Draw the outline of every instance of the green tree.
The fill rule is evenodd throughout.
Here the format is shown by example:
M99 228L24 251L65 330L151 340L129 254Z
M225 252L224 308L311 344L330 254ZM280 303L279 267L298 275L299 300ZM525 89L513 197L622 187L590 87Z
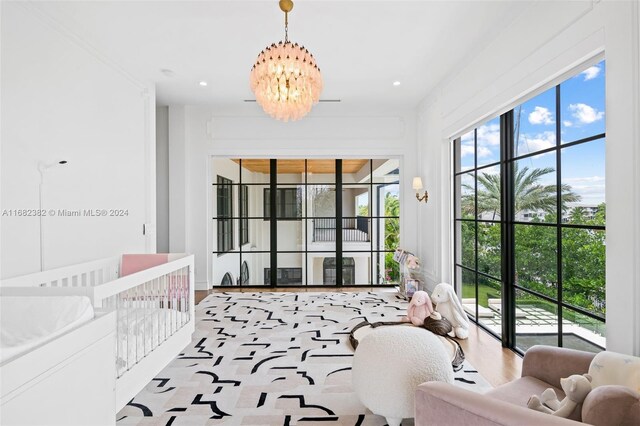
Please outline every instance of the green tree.
M528 224L515 224L516 281L519 285L556 299L558 292L557 262L558 242L556 228L536 225L541 222L553 223L557 220L556 211L557 198L555 185L544 185L539 182L544 176L553 172L553 168L531 169L526 167L515 170L515 213L542 210L547 214L543 219L534 219ZM605 296L605 231L596 229L563 227L562 232L562 264L563 302L602 315L606 313ZM460 229L462 244L462 264L500 279L502 257L501 248L501 230L499 225L483 223L476 224L472 222L461 222ZM487 214L494 218L500 213L500 176L481 172L478 176L477 213L474 204L474 188L466 183L461 186L470 193L462 197L462 212L468 216ZM567 223L587 226L604 226L606 221L606 205L602 203L592 218L583 207L573 207ZM574 193L569 185L561 186L563 206L565 213L569 208L568 203L574 203L580 200L580 196ZM541 299L522 293L519 299L520 304L530 297L532 303L541 303ZM479 282L480 294L491 291L487 284ZM566 311L567 315L578 321L579 314ZM475 244L477 234L477 266L475 256Z
M606 251L605 236L605 231L594 229L572 228L566 228L562 230L563 260L563 299L568 303L591 311L604 316L606 312L605 295ZM569 220L569 224L575 224L591 226L604 226L606 221L606 207L603 203L598 206L596 213L592 219L587 218L584 209L574 209Z
M385 250L395 250L399 244L399 233L400 229L399 225L400 205L398 195L387 191L384 201L385 216L395 216L392 218L385 218L385 225L384 244ZM400 275L398 263L393 260L393 253L385 253L385 279L392 282L399 282Z
M514 166L514 206L515 214L528 210L541 210L552 215L556 210L556 184L544 185L538 182L546 175L555 171L551 167L530 169L526 167L519 169L517 162ZM476 215L487 213L491 214L494 219L499 214L501 205L501 188L500 175L483 172L477 176L477 210ZM475 211L474 198L475 188L466 183L461 186L469 192L462 196L461 205L464 214L473 216ZM565 212L569 203L580 201L580 196L574 193L569 184L561 184L562 196L562 208Z

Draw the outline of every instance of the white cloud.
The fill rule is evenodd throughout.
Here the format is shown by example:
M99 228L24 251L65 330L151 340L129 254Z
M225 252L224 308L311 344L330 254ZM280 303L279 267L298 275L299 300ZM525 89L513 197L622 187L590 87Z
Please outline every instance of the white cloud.
M472 131L468 133L461 136L461 143L464 144L469 144L473 145L474 136L474 132Z
M599 75L600 71L600 68L596 66L592 66L587 69L581 73L584 77L584 81L587 81L595 78Z
M568 183L572 185L576 185L588 183L599 183L604 184L605 180L605 177L599 176L589 176L591 177L587 177L567 178L563 179L565 183Z
M563 124L566 127L570 127L574 124L571 121L565 120L564 119Z
M493 156L496 152L500 152L494 147L499 147L500 141L500 128L499 124L490 124L488 125L484 125L477 128L477 152L476 154L478 158L485 158ZM461 136L460 153L461 157L469 156L474 154L474 133L473 131Z
M500 124L489 124L480 126L477 130L478 146L498 146L500 143Z
M599 120L604 117L604 111L598 111L592 107L583 103L578 103L576 104L570 104L569 109L574 117L581 123L585 124L589 124Z
M578 204L585 205L597 205L605 201L605 185L596 185L587 187L579 186L572 186L572 190L581 197L580 203Z
M530 123L535 125L538 124L542 124L549 125L554 123L552 114L548 109L544 107L537 106L533 109L535 110L529 114L528 119Z
M570 184L572 191L581 196L581 201L577 204L582 205L597 205L605 201L605 177L595 175L597 176L589 176L570 178L564 178L562 183Z
M490 166L492 167L485 168L481 170L481 173L485 173L489 175L499 175L500 173L500 167L498 166Z
M488 148L484 146L478 146L478 152L477 154L478 158L484 158L489 157L492 153L491 149Z
M556 139L555 132L551 131L547 131L542 133L533 135L527 134L521 134L521 140L519 144L519 150L518 154L524 154L538 151L553 147L556 143Z
M468 155L473 155L474 151L474 149L473 145L462 144L461 147L461 157L464 157Z

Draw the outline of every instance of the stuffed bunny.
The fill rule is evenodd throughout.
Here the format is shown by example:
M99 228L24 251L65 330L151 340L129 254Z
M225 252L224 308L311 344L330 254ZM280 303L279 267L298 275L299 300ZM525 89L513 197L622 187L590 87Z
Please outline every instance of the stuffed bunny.
M413 296L408 307L407 314L408 320L417 326L422 326L426 318L430 316L434 311L432 302L427 292L423 291L416 291Z
M431 296L433 301L436 305L435 310L448 320L452 324L453 330L448 334L452 337L457 337L465 340L468 336L469 321L467 316L463 309L462 305L451 285L446 283L440 283L435 288Z

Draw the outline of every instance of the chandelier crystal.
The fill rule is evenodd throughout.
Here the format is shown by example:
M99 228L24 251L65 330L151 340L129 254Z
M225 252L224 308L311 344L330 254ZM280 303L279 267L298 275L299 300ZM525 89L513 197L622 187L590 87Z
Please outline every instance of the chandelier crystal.
M305 48L288 40L288 13L293 9L293 2L289 0L280 0L279 4L281 9L285 14L285 39L277 44L273 43L260 53L251 71L250 78L251 89L255 95L258 103L268 115L281 121L297 120L305 116L318 101L323 85L321 73L312 54Z

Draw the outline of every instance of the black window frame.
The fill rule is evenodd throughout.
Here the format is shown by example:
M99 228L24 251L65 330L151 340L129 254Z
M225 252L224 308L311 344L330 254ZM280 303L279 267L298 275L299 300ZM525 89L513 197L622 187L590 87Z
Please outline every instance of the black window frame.
M249 186L243 183L240 187L240 200L239 204L240 208L240 245L248 244L250 240L249 235Z
M276 188L276 216L277 220L302 220L302 207L299 201L299 191L297 187L295 188ZM270 188L263 188L263 219L266 221L270 220ZM292 198L287 194L293 194L294 203L288 203L286 202Z
M302 285L303 272L301 267L277 267L277 285L287 286L296 285ZM271 285L271 269L264 267L264 277L265 285Z
M478 148L477 127L474 131L474 166L464 170L458 170L461 138L456 138L453 142L453 157L454 175L453 196L456 203L462 199L459 189L458 179L465 175L474 175L475 190L474 195L475 203L474 218L459 217L457 203L453 214L454 228L454 280L457 288L462 288L463 273L472 274L476 293L475 317L469 318L477 325L501 340L503 346L524 354L524 349L518 347L516 324L517 298L522 295L528 295L554 305L557 315L557 347L563 347L563 311L571 312L583 315L604 324L606 320L603 316L563 300L563 265L562 240L563 230L576 229L606 232L606 226L574 224L567 223L563 216L562 201L562 190L556 190L556 220L552 223L533 221L529 222L516 220L513 206L515 182L514 178L516 163L520 160L551 153L556 155L555 171L556 175L556 189L562 189L562 153L568 148L606 139L606 132L591 135L574 141L563 143L561 133L562 112L561 107L561 87L566 79L553 86L555 93L555 144L550 148L518 155L514 149L515 127L514 118L517 107L500 115L500 161L479 166L477 156ZM517 225L544 227L555 230L557 248L556 252L557 294L555 298L518 284L516 267L515 230ZM479 219L477 195L478 185L477 175L483 170L500 165L501 183L501 208L499 220ZM501 277L497 278L480 271L478 259L479 248L478 229L479 225L488 223L499 224L501 228ZM501 283L502 303L501 312L502 320L502 334L498 335L482 323L478 310L479 302L478 287L481 279L497 280ZM457 259L462 260L462 248L458 249L459 234L458 225L466 222L475 224L474 253L475 265L465 265ZM597 351L598 345L593 342L589 342ZM536 213L528 215L535 219Z
M328 285L337 285L336 281L337 277L337 272L336 257L326 257L323 261L323 284ZM355 259L352 257L343 257L342 268L342 285L355 285Z
M392 267L389 260L396 247L379 246L374 243L384 237L384 220L399 220L399 215L388 214L384 208L377 203L370 204L367 216L345 215L342 209L342 197L337 196L344 188L361 187L362 183L342 182L342 159L332 159L335 163L335 171L326 179L309 181L311 165L307 163L314 160L304 159L304 178L302 182L291 183L278 181L278 159L269 159L268 181L262 179L256 182L243 168L243 158L232 159L238 166L238 180L230 185L238 187L234 194L241 192L244 185L251 187L252 194L259 194L260 188L274 191L268 193L271 202L267 203L267 212L258 212L244 217L240 212L240 204L232 221L237 227L237 233L242 234L244 228L250 228L243 219L256 221L262 220L268 223L269 235L268 247L258 249L254 247L248 248L240 244L234 252L238 254L238 271L244 260L269 253L267 264L272 272L269 282L258 284L254 282L254 286L277 286L278 255L298 253L303 256L303 264L308 264L313 253L334 254L340 263L343 254L361 253L370 254L367 282L359 282L353 286L392 286L398 284L388 281L385 275ZM335 239L335 248L319 250L310 246L312 238L305 238L303 246L295 250L278 250L278 223L288 221L302 221L302 231L306 235L313 235L316 220L326 220L324 216L307 215L307 203L311 189L318 186L328 186L334 192L335 204L335 235L340 237ZM375 193L379 197L384 186L400 185L398 169L383 175L374 174L374 159L367 159L365 166L368 172L369 180L366 184L371 198ZM279 189L288 189L296 191L295 203L298 210L294 219L291 207L285 212L290 219L279 217L276 207L280 201L274 202ZM324 285L313 281L308 268L303 268L303 287ZM366 247L355 248L343 245L343 241L365 243ZM359 232L365 234L366 238L356 239L351 235ZM227 254L213 249L212 254L217 257ZM342 275L343 268L337 268L336 274ZM348 228L351 223L357 224L357 229ZM212 182L214 190L220 185L216 182ZM293 192L289 200L294 201ZM284 215L280 207L280 216ZM219 218L213 216L214 222ZM395 179L387 179L390 175ZM257 280L254 273L253 281ZM237 197L239 204L241 196Z
M233 202L233 181L217 174L217 190L216 194L217 200L216 212L217 226L217 246L218 256L230 252L234 249Z

